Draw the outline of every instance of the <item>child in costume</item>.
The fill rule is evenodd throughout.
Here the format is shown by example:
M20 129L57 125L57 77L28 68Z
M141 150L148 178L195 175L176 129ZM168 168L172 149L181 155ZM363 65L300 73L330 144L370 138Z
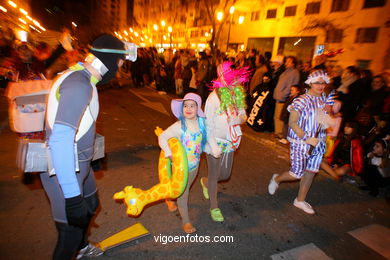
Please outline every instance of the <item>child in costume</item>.
M379 188L384 187L390 184L390 158L388 144L386 140L380 139L376 139L373 146L371 150L367 155L366 163L365 164L363 174L362 172L361 177L367 186L362 186L358 188L370 191L369 195L376 196L379 194Z
M268 190L271 195L275 193L280 183L283 182L300 180L300 186L298 195L294 202L294 206L309 214L314 214L315 212L309 203L305 201L309 189L315 175L319 169L325 149L325 139L326 135L324 127L319 122L319 116L325 113L324 109L328 99L324 93L324 88L329 82L329 77L323 70L318 70L311 73L305 83L311 85L307 93L302 95L295 99L288 109L290 113L288 139L290 143L290 170L280 175L276 174L273 175L268 186ZM315 148L311 152L311 146Z
M213 82L213 90L208 97L205 106L206 122L209 146L206 146L205 151L207 153L208 173L208 178L203 177L200 181L203 191L204 197L210 200L210 209L211 217L214 221L221 222L225 220L218 206L217 195L217 182L228 179L231 174L234 152L239 146L241 139L241 134L240 124L244 123L247 119L245 111L246 106L245 99L245 90L242 84L248 82L250 72L247 68L233 69L231 61L220 64L217 70L218 74L218 79ZM213 146L217 146L222 152L221 158L214 157L212 150Z
M197 174L200 160L200 156L207 141L207 137L204 113L201 108L201 98L199 95L192 93L188 93L181 99L172 100L171 105L172 112L179 120L165 130L159 137L159 145L164 152L166 157L170 157L172 153L168 145L168 140L174 137L178 138L182 143L185 148L187 155L189 171L188 178L188 182L185 190L181 196L177 200L179 211L182 218L183 226L183 230L187 233L193 233L197 231L190 221L188 214L188 196L191 185ZM178 208L173 201L167 200L166 202L170 211L174 211ZM215 156L219 156L218 154L214 154Z
M329 174L335 179L339 179L339 177L348 174L355 176L361 173L363 169L363 147L361 138L357 134L358 128L358 124L354 122L346 122L344 128L344 132L335 142L327 158L324 158L321 164L321 168Z

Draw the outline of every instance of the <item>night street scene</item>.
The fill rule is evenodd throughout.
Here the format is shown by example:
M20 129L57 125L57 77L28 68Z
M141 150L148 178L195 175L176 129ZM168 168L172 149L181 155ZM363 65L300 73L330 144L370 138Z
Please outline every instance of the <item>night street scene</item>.
M390 0L28 0L0 0L0 231L0 260L146 259L382 260L390 258Z

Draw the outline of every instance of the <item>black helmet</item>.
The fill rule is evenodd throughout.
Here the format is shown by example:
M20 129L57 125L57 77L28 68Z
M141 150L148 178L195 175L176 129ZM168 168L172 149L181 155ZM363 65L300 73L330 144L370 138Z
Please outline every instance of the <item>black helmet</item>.
M118 70L118 59L125 59L124 50L125 52L125 46L123 42L117 38L111 35L105 34L100 36L93 41L92 46L90 52L102 62L107 68L108 72L102 75L102 79L99 83L107 83L114 78Z

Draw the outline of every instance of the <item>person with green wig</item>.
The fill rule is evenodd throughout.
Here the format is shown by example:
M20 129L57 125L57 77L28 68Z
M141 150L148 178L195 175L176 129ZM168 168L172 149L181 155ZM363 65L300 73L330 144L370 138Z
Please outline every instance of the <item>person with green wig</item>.
M246 68L234 69L232 62L224 62L218 66L217 70L218 74L218 79L213 81L212 90L206 101L205 108L207 134L208 138L208 144L206 144L205 151L207 155L208 173L208 177L203 177L199 180L203 190L203 194L205 198L210 200L210 212L212 220L219 222L225 221L218 204L217 195L217 182L229 179L231 174L234 154L235 150L239 148L242 134L240 125L245 122L247 118L245 110L246 108L245 95L246 91L243 84L249 81L250 71ZM212 151L212 147L218 147L221 151L221 156L215 158L212 154L219 154Z

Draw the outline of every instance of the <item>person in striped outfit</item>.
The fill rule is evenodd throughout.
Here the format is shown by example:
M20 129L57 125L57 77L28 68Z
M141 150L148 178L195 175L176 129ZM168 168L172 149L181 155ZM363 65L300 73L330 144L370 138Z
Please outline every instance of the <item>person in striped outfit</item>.
M314 176L319 170L320 165L325 149L325 142L326 134L324 125L319 123L319 119L325 112L325 105L332 105L333 95L325 96L324 89L329 82L329 78L325 71L318 70L311 73L305 83L310 85L310 89L306 93L295 99L288 109L290 113L289 123L288 138L287 138L290 143L290 170L280 174L273 174L268 187L268 190L271 195L275 194L278 187L281 182L286 182L300 180L300 186L297 198L294 201L294 206L309 214L314 214L315 212L309 203L305 201L308 192L313 181Z

